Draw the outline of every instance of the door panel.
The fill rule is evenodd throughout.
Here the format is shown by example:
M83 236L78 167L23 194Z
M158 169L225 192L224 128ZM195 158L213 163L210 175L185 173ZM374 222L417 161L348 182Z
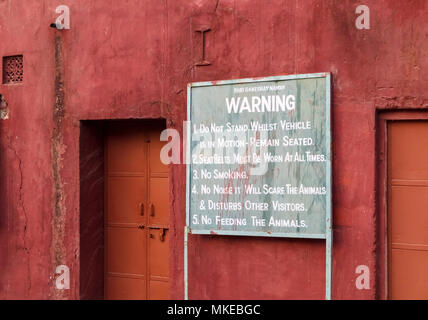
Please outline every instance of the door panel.
M107 244L108 252L107 256L108 258L107 266L110 273L116 273L133 275L137 274L144 277L146 269L146 261L145 257L146 245L146 241L145 232L140 230L135 225L130 225L126 227L116 226L110 226L108 229L108 240Z
M427 292L427 275L426 277L428 262L428 256L427 251L414 249L412 250L407 247L404 249L393 249L393 254L391 258L392 268L392 277L390 290L392 294L391 298L396 299L425 299L428 297Z
M149 215L150 223L156 225L162 225L166 227L168 226L169 216L169 197L168 192L164 192L168 189L168 178L150 178L150 202L153 206Z
M169 260L169 252L168 248L169 238L169 201L168 182L168 167L160 161L160 151L165 142L161 142L159 138L155 135L156 130L152 130L149 135L149 172L149 201L150 205L149 224L149 294L151 299L168 299L169 291L169 286L168 282L169 276L169 264L164 262Z
M160 281L151 281L150 289L149 293L152 300L165 300L169 295L169 286L168 282Z
M389 124L389 135L388 140L391 144L389 147L389 158L393 160L390 163L390 173L392 179L428 180L428 170L427 166L428 162L428 150L427 146L428 142L428 121L396 121Z
M126 277L112 276L108 277L106 287L106 294L105 298L112 300L146 300L146 289L145 280L134 278Z
M428 299L428 169L428 121L394 121L388 123L388 296L392 299Z
M146 196L146 181L145 177L108 176L108 191L107 204L109 212L108 216L109 222L116 223L127 223L131 222L138 223L144 223L145 219L143 210L144 208L144 200Z
M123 124L116 124L108 127L108 149L107 160L109 172L145 173L146 169L147 146L144 144L145 140L145 136L144 131L137 127L129 127L129 125Z
M149 146L150 169L150 173L168 173L168 166L164 164L160 161L160 153L162 148L166 142L160 140L160 133L163 129L158 126L152 126L151 130L148 134L148 141L150 141Z
M150 229L149 250L150 260L149 267L150 287L149 292L151 299L168 299L169 291L169 286L168 282L169 276L169 265L164 263L169 253L168 247L169 235L168 230L156 229ZM161 238L163 233L163 239Z
M428 244L428 217L426 213L428 209L428 187L412 186L406 186L398 185L393 182L391 190L392 201L391 208L391 223L395 231L391 235L391 239L392 243L421 244Z
M150 229L149 252L150 255L149 262L150 277L162 277L167 278L169 275L169 265L164 262L166 259L164 258L169 256L168 244L169 238L169 234L168 230L156 229ZM163 240L162 237L162 232L163 234Z
M169 253L168 230L169 225L168 178L168 167L160 162L159 153L164 143L159 140L160 133L163 128L162 123L145 122L135 123L113 123L106 128L105 157L106 184L105 231L105 299L169 299Z

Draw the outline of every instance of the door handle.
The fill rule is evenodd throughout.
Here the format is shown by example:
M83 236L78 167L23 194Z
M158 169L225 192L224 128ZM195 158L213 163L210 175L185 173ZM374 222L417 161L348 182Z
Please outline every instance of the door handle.
M165 238L165 231L167 231L163 228L162 227L159 231L159 237L160 241L161 241L163 242Z
M143 216L144 216L145 212L145 207L143 202L141 202L140 205L140 215Z
M154 204L152 203L149 204L150 208L150 216L154 217L155 215L155 211Z

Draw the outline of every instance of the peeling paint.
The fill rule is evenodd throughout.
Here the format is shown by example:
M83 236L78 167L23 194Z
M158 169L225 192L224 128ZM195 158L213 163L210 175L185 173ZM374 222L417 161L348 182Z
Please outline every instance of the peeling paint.
M66 148L63 142L62 129L63 131L63 122L65 115L65 100L64 77L64 67L62 41L61 36L57 34L55 38L55 76L54 91L53 122L54 123L51 148L52 158L53 189L54 203L54 209L52 219L52 242L51 246L52 262L52 269L54 274L58 265L66 265L65 256L66 258L66 249L64 244L65 224L66 211L64 185L62 180L61 173L63 159L62 157ZM57 299L64 298L64 292L57 290L54 283L52 283L52 296Z

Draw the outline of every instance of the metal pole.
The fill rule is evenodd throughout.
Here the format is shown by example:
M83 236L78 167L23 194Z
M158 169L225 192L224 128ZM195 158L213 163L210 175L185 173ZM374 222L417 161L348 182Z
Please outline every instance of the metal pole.
M326 170L327 186L330 191L329 191L326 198L326 296L326 300L332 300L332 252L333 244L332 221L332 196L331 192L332 188L332 171L331 164L332 160L331 153L331 89L331 75L328 73L326 76L326 124L328 129L326 137L326 144L329 162L328 160Z
M189 227L185 226L184 231L184 300L188 300L188 228Z
M332 235L331 224L328 230L327 229L326 246L326 294L325 299L327 300L331 300L332 298L331 289L332 291Z

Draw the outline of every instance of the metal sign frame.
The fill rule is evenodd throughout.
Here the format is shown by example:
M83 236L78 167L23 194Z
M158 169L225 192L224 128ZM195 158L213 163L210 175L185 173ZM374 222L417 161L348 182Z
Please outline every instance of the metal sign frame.
M273 81L294 80L317 78L326 78L326 106L326 155L327 159L326 164L326 186L327 190L326 197L326 201L325 234L308 234L308 235L293 233L288 234L259 232L251 231L238 231L216 230L215 233L208 230L192 230L190 227L190 200L191 196L190 187L190 164L187 160L186 169L186 225L184 229L184 294L185 300L188 300L188 234L208 234L242 236L253 236L312 239L325 239L326 243L326 278L325 299L330 301L332 286L332 246L333 242L332 227L332 180L331 151L332 147L331 140L331 77L330 73L314 73L312 74L307 74L276 76L268 77L237 79L233 80L212 81L189 83L187 87L187 120L191 122L191 112L192 88L197 87L252 83ZM191 126L187 126L186 158L191 159L190 155L191 151Z

